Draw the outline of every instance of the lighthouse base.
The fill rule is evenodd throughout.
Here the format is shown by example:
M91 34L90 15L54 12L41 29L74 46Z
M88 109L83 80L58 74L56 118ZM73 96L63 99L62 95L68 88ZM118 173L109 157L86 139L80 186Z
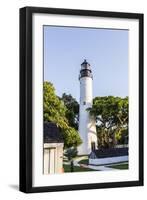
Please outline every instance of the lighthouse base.
M90 133L89 138L88 140L83 142L78 148L77 151L78 149L78 155L88 155L93 151L97 149L97 136L94 134L91 135Z
M78 155L89 155L91 153L91 149L85 148L84 149L83 145L82 145L78 147Z

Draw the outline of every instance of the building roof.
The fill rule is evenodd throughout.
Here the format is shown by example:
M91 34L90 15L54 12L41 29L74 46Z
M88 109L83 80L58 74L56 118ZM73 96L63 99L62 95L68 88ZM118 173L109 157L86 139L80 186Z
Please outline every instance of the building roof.
M59 129L55 123L49 122L44 122L44 143L63 143L63 137L60 131L59 130Z
M95 158L101 158L114 157L123 156L127 156L128 154L128 148L126 147L122 148L114 148L102 149L98 149L92 152L90 158L92 155L92 158L95 154Z

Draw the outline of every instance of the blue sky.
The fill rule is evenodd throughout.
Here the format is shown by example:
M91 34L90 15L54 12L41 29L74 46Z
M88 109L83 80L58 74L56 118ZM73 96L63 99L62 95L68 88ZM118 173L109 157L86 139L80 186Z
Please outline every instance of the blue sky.
M64 92L70 94L79 101L80 90L79 86L79 82L78 78L81 64L85 58L90 63L93 75L93 97L98 96L106 96L110 95L123 97L128 96L128 34L128 30L97 29L91 28L58 27L50 26L44 26L44 80L52 82L56 90L56 94L61 97Z

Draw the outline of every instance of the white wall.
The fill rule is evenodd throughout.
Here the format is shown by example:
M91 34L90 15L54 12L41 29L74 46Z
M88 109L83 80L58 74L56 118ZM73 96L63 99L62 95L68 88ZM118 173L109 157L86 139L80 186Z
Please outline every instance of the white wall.
M19 118L18 113L18 96L19 98L18 89L19 80L18 77L18 57L19 53L18 42L19 34L18 23L19 25L18 16L18 12L19 7L28 6L36 6L59 7L70 8L91 9L113 11L136 12L144 12L145 16L145 21L147 21L147 11L146 0L100 0L93 0L89 1L81 0L23 0L2 0L0 7L0 54L0 93L1 91L0 100L0 169L0 199L4 199L19 200L40 200L49 199L53 200L61 198L59 200L66 199L75 200L80 198L87 199L91 199L91 197L97 197L97 199L109 200L113 199L113 200L117 199L121 200L128 199L138 200L139 199L146 199L145 196L147 193L147 186L143 187L139 187L125 188L93 190L82 191L53 193L35 194L25 194L18 192L18 134L18 122ZM145 35L147 35L147 24L145 24ZM147 168L147 161L145 158L145 168ZM147 92L145 95L145 100L147 103ZM145 147L145 153L147 150L147 144ZM147 77L147 71L145 68L145 73ZM147 85L147 78L145 81L145 85ZM147 119L147 114L145 117L145 122ZM145 135L145 141L147 141L147 137ZM146 126L144 131L147 132ZM146 48L145 53L146 55ZM145 42L146 45L146 39ZM146 56L145 59L146 62ZM145 107L146 110L146 104ZM146 178L146 172L145 175Z
M94 165L101 165L106 164L117 163L124 162L128 161L128 156L118 156L116 157L112 157L104 158L90 159L89 160L89 164Z

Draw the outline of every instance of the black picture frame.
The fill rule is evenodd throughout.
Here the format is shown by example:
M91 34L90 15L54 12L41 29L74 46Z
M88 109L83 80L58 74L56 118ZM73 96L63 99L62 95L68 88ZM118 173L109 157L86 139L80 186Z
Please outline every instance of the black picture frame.
M19 169L20 167L19 176L19 187L20 191L28 193L41 192L66 191L64 190L80 190L89 189L108 188L123 187L138 186L143 186L143 14L133 13L108 12L102 11L81 10L63 9L53 8L31 7L25 7L20 9L20 138L20 147L19 145L20 153L20 158ZM32 171L33 173L32 164L32 89L32 77L33 73L32 68L32 17L34 13L39 13L69 15L87 16L104 17L118 18L135 19L139 19L139 180L133 181L121 182L95 183L75 185L65 185L61 186L57 185L56 186L34 187L32 185Z

